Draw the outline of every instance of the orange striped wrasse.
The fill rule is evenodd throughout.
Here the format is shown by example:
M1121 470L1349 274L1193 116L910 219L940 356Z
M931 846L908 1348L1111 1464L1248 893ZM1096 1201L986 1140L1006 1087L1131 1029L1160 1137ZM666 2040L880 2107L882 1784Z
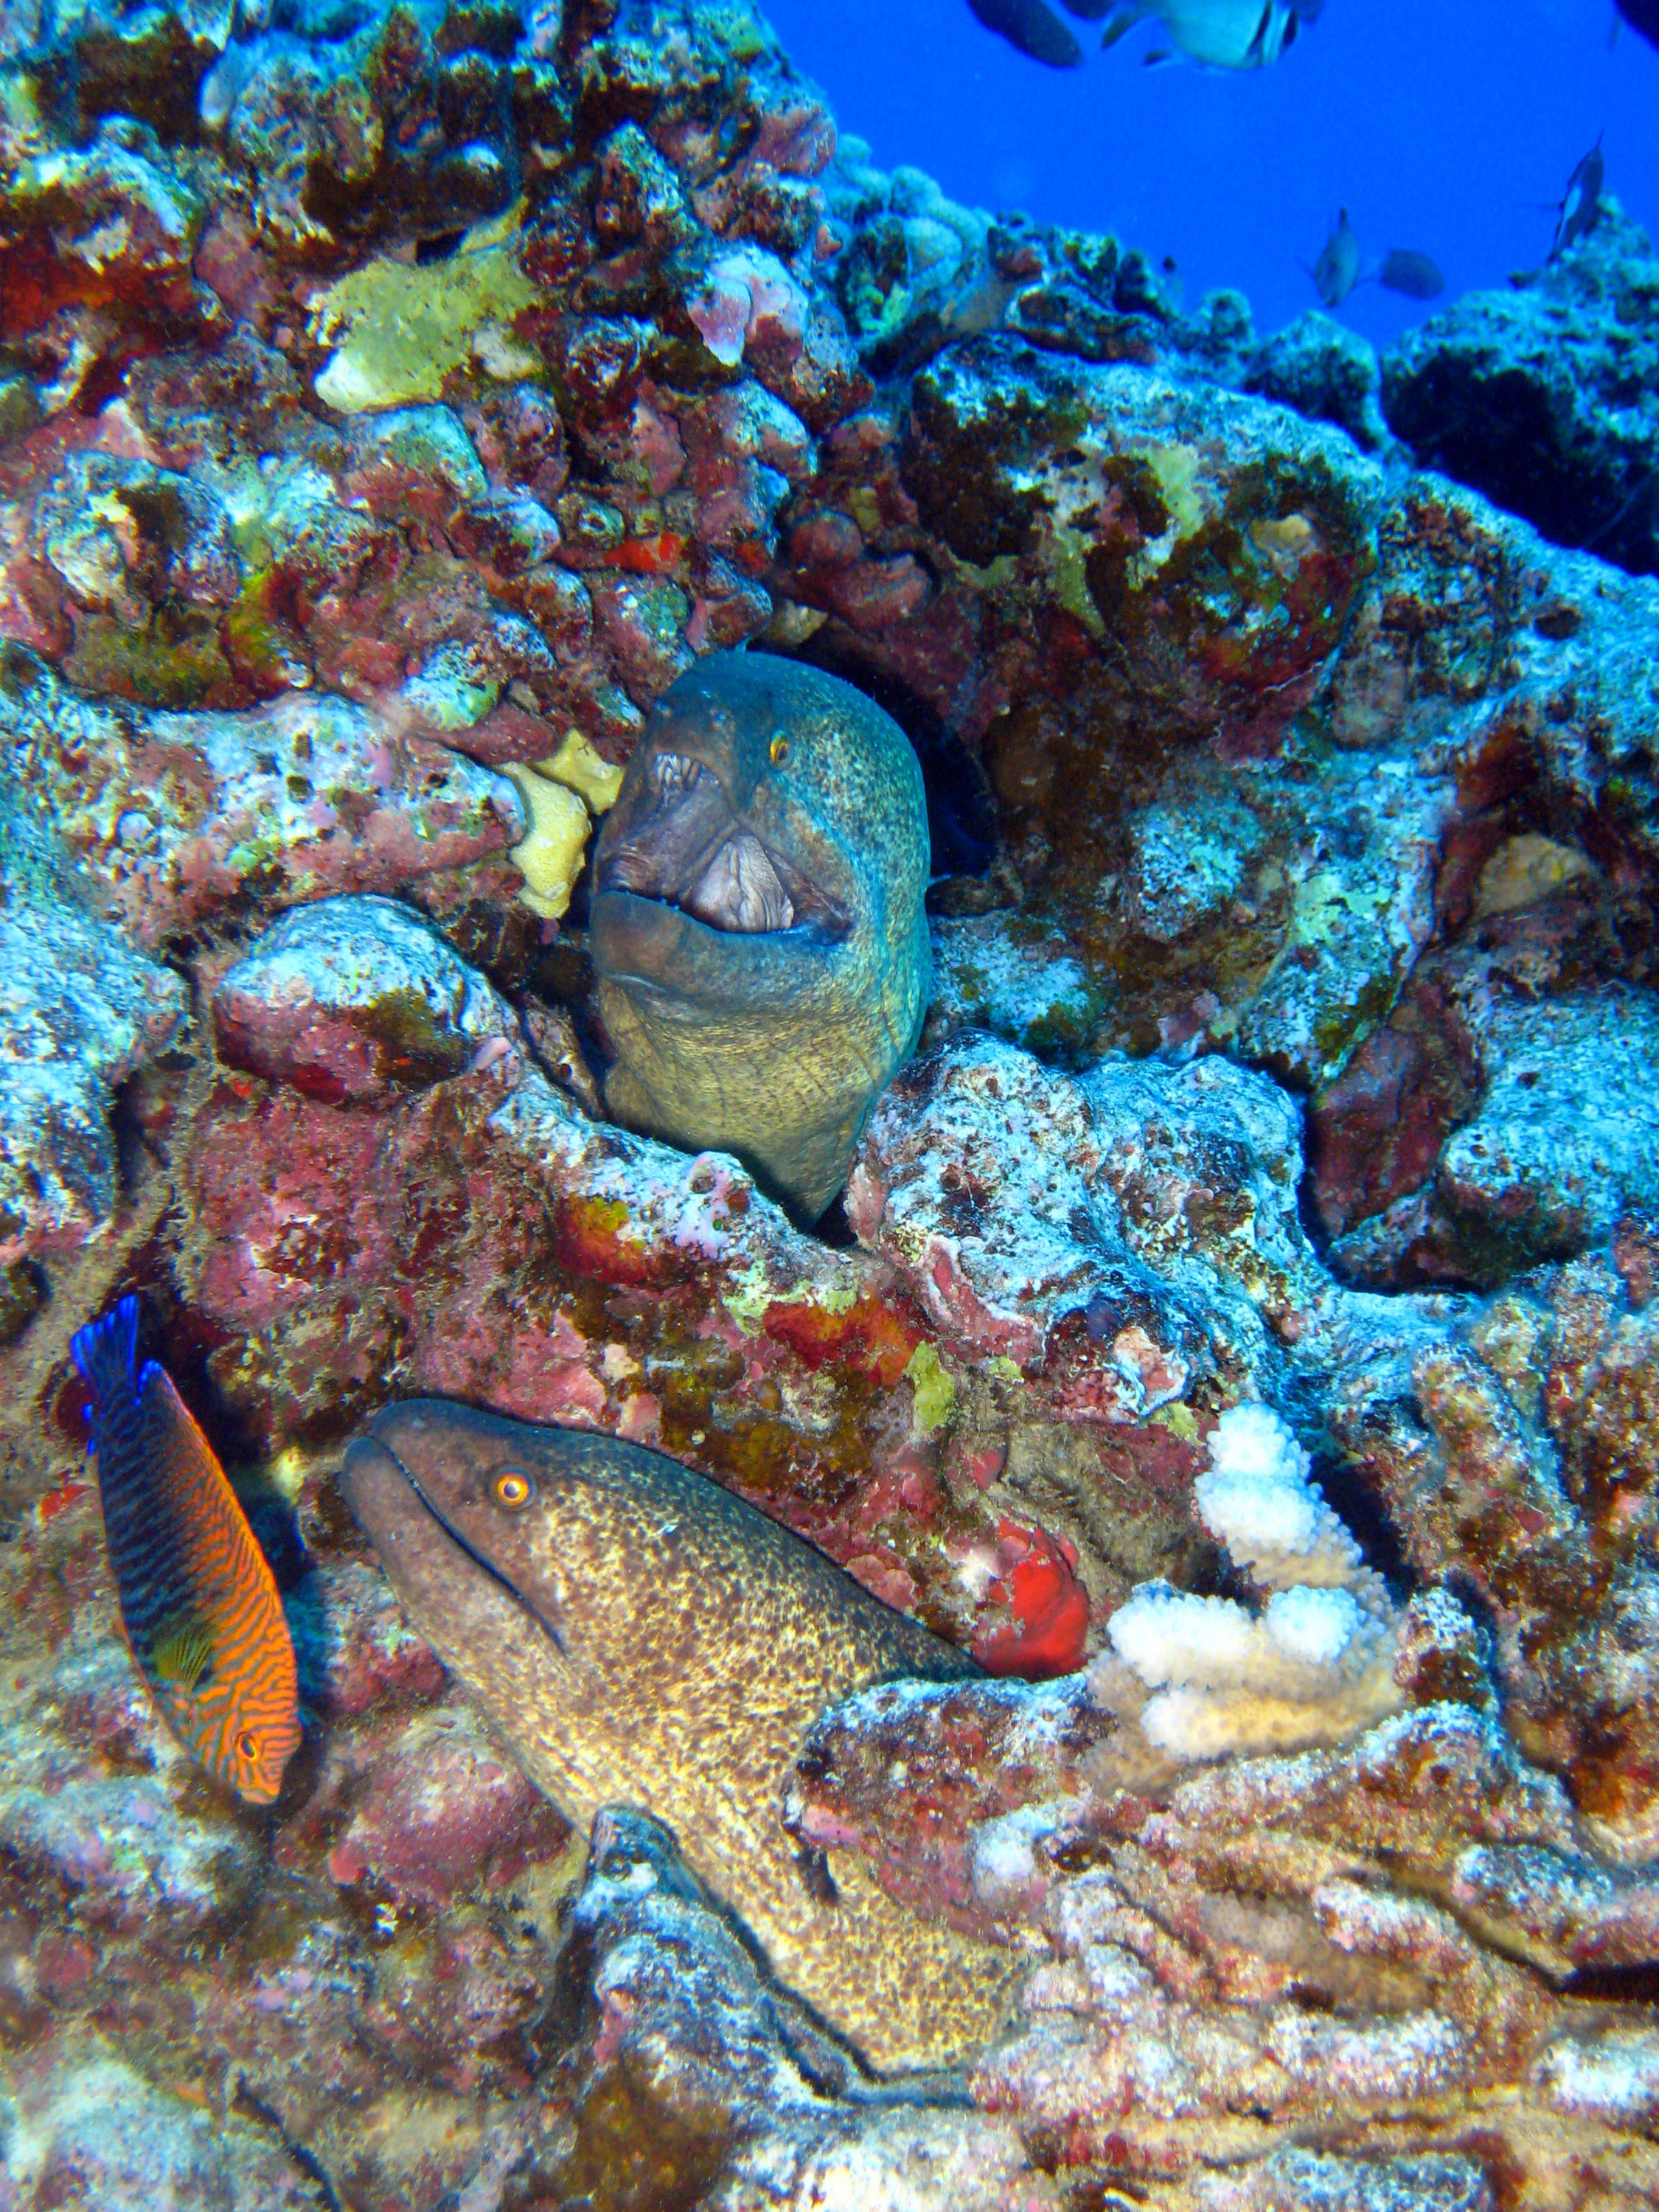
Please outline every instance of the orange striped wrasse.
M137 1368L137 1301L129 1295L111 1313L76 1334L71 1353L94 1397L93 1437L105 1534L125 1637L151 1694L179 1739L208 1771L252 1804L276 1799L285 1765L301 1741L295 1655L276 1582L219 1462L164 1369L152 1360Z

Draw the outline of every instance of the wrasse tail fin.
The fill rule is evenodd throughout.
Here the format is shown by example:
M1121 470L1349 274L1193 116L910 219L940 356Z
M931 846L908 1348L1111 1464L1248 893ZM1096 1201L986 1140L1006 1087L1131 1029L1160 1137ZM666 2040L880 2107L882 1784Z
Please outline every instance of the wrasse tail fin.
M70 1348L75 1364L93 1393L99 1407L107 1405L125 1388L132 1388L136 1362L138 1307L137 1297L130 1293L122 1298L111 1313L85 1325L72 1337Z

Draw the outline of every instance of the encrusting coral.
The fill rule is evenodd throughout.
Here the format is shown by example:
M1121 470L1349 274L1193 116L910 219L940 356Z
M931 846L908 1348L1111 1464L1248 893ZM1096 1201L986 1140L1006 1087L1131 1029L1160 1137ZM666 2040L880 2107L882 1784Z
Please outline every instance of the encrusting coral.
M518 896L532 911L545 920L556 920L567 911L574 888L581 873L592 822L580 793L527 765L514 765L507 770L523 798L529 824L524 839L509 848L507 857L524 879Z

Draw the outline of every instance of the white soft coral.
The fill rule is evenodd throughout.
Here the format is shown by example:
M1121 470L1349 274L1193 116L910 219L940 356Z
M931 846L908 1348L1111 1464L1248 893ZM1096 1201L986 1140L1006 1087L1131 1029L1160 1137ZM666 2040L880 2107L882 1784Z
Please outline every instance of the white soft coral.
M1398 1620L1380 1577L1366 1567L1354 1538L1309 1479L1310 1461L1285 1423L1265 1407L1243 1404L1224 1414L1209 1442L1212 1468L1194 1482L1194 1504L1206 1526L1269 1595L1259 1613L1231 1600L1186 1595L1161 1582L1141 1585L1112 1618L1108 1632L1117 1655L1152 1694L1140 1713L1140 1725L1150 1740L1178 1759L1205 1759L1235 1751L1285 1750L1340 1740L1396 1710L1402 1699L1394 1680Z

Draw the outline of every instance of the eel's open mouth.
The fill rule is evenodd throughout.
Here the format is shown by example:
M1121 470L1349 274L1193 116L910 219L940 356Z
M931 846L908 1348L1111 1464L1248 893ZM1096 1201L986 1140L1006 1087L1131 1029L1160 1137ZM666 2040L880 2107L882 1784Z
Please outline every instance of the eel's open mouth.
M401 1455L372 1426L355 1437L347 1447L341 1472L341 1486L358 1520L385 1559L387 1539L386 1529L374 1526L374 1516L360 1505L360 1498L368 1498L377 1485L384 1494L386 1468L389 1468L413 1497L422 1512L447 1541L549 1637L562 1655L566 1649L556 1626L544 1617L503 1571L474 1547L441 1509Z
M718 776L700 760L664 750L649 760L644 789L626 833L599 857L595 885L599 890L622 890L678 908L710 927L729 933L759 933L808 927L828 936L846 936L852 924L844 908L786 858L768 848L753 830L734 815Z

